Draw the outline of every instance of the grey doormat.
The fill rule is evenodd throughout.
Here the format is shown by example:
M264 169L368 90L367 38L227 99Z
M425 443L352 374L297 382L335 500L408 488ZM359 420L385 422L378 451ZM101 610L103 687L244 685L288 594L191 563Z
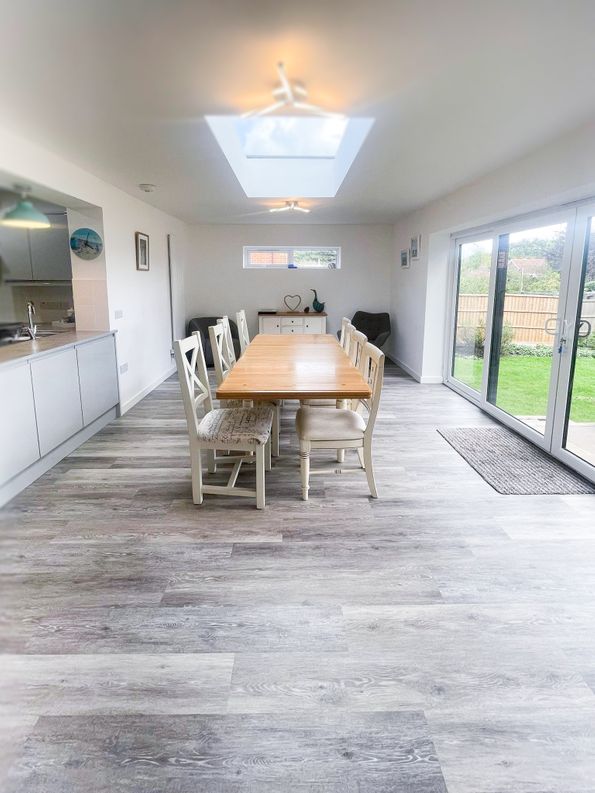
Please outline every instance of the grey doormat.
M504 427L463 427L438 429L443 438L499 493L509 495L541 495L590 494L595 493L595 486L567 468L534 445Z

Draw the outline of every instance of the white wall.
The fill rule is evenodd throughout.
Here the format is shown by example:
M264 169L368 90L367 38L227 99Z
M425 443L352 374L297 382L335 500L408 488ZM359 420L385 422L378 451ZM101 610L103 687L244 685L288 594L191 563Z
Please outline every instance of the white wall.
M103 209L103 223L109 318L109 327L118 331L116 336L119 364L128 363L128 371L120 376L120 393L123 410L127 409L171 372L174 368L170 356L170 321L166 239L168 233L174 234L174 253L175 303L177 335L181 335L183 324L183 308L182 303L186 224L117 189L75 165L32 143L0 129L0 170L14 175L16 180L44 186ZM149 272L138 272L135 265L135 230L149 234L151 266ZM115 320L115 310L123 311L122 319Z
M390 303L390 269L393 247L393 230L391 225L212 225L195 225L189 228L189 247L185 277L186 318L226 314L233 318L239 308L246 308L251 334L257 332L257 312L259 308L283 308L283 297L287 294L300 294L303 306L312 304L312 288L316 289L320 300L326 303L328 330L333 333L339 328L342 315L352 316L355 310L388 311ZM243 270L242 249L244 245L338 245L342 248L341 269L313 271L297 270Z
M400 219L395 226L392 280L391 317L394 329L389 354L416 378L426 382L442 382L444 340L446 316L448 252L451 233L512 216L595 195L595 122L591 122L522 158ZM408 270L399 267L399 250L409 247L410 236L422 233L421 257Z

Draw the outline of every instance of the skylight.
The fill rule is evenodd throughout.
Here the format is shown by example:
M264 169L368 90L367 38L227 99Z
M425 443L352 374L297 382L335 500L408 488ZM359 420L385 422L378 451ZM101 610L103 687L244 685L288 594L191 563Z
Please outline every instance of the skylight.
M241 118L236 121L236 127L246 158L334 158L337 154L348 124L348 119L344 118L289 116L256 116L258 117Z
M308 198L335 196L374 122L373 118L278 116L207 116L206 120L246 195L255 198L285 198L289 196Z

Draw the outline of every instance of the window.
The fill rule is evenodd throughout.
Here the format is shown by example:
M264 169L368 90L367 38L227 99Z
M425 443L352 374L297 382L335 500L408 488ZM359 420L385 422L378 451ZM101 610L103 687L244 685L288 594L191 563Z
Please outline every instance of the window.
M261 247L257 246L243 246L243 263L244 269L340 269L341 247L301 246L294 246L290 247L278 246Z

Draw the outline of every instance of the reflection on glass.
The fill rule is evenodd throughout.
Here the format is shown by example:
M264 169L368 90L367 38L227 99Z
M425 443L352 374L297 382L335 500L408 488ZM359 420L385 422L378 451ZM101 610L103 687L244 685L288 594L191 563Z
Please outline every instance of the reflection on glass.
M455 335L452 374L456 379L476 391L480 391L482 382L486 323L493 240L488 239L460 244L459 257Z
M539 432L544 434L556 333L556 321L559 305L560 279L566 235L566 223L560 223L503 235L499 239L489 381L487 397L489 401Z
M579 304L573 349L573 369L567 416L565 446L572 453L595 466L595 224L592 217L584 255L581 292L582 296Z

